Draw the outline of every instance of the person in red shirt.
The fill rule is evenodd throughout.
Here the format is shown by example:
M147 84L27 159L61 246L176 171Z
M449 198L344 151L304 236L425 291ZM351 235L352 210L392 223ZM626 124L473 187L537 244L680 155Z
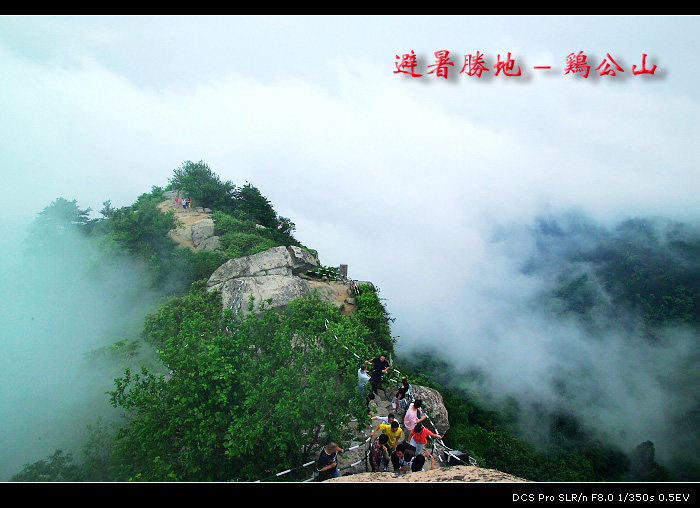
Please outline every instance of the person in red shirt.
M411 432L409 438L409 443L417 448L415 454L417 456L421 454L422 450L427 443L428 437L434 437L442 440L442 436L434 433L428 429L424 427L421 423L417 423Z

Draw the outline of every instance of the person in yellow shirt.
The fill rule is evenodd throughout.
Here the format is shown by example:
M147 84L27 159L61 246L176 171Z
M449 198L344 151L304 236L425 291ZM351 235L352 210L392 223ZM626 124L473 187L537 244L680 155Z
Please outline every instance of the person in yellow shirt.
M381 424L376 427L371 434L372 438L376 432L380 430L388 436L389 440L387 444L391 450L395 450L396 446L403 434L403 430L401 429L398 421L394 420L391 424Z

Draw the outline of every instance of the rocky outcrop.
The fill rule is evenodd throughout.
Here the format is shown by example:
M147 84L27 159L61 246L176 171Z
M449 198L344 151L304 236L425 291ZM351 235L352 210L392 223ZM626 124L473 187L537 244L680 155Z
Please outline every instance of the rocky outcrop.
M293 246L286 247L278 246L253 255L232 259L226 262L213 273L209 280L209 285L219 285L231 280L247 277L278 275L285 276L297 276L301 273L317 266L317 262L309 252L299 247Z
M223 306L239 312L247 313L249 298L253 297L256 310L261 303L274 308L284 308L292 299L312 293L308 282L298 275L316 266L317 262L309 252L297 246L280 246L249 256L229 260L217 269L210 277L207 283L208 290L221 290Z
M340 309L342 314L351 315L357 308L357 300L353 298L354 292L348 284L341 281L322 280L305 277L302 276L309 284L312 291L315 291L322 300L327 301Z
M412 385L413 398L422 400L422 408L428 416L432 424L427 426L433 431L433 424L439 434L444 435L450 428L447 410L444 405L443 399L440 393L434 389L418 385Z
M219 248L220 237L214 235L214 222L210 215L211 211L209 208L198 207L194 207L184 210L181 204L176 204L174 200L176 193L175 191L167 191L162 196L167 199L157 206L161 211L166 212L172 210L180 224L178 228L169 232L169 236L178 243L179 247L187 248L195 252L206 250L213 250Z
M205 217L192 223L184 227L182 235L191 239L195 251L208 250L218 249L220 237L214 235L214 231L215 225L213 219L209 216Z

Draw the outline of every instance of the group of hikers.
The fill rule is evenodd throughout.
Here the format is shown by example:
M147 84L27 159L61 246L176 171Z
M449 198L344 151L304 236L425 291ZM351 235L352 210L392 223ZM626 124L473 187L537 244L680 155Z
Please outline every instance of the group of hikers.
M375 434L380 434L371 444L369 455L372 472L387 472L390 463L396 473L425 471L429 460L428 471L434 467L435 459L426 446L429 437L442 439L441 435L432 432L422 424L428 418L421 408L422 400L418 398L409 403L408 398L410 386L405 375L392 401L392 411L386 416L374 415L371 420L379 422L371 432L370 439L374 438ZM379 385L383 375L391 368L384 354L367 361L358 370L358 391L365 399L369 414L372 412L370 404L378 394ZM329 442L321 451L316 463L317 473L316 481L321 481L340 476L340 470L338 466L338 453L345 453L335 442ZM403 412L403 428L396 416ZM369 384L372 390L366 393ZM368 365L372 366L368 373Z
M179 198L179 195L174 198L176 209L178 206L182 206L183 210L184 211L185 211L190 207L191 201L189 197L185 198Z

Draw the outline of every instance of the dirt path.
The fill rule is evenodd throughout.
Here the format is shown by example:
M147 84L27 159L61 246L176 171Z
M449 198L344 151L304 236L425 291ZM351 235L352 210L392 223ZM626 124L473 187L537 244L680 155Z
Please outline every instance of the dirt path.
M210 214L205 212L199 212L192 210L184 211L182 205L176 205L173 199L169 199L160 203L157 207L164 213L170 210L174 211L177 219L183 224L178 229L170 231L168 235L182 247L195 251L195 247L190 236L188 234L189 230L187 226L206 218L210 217Z

